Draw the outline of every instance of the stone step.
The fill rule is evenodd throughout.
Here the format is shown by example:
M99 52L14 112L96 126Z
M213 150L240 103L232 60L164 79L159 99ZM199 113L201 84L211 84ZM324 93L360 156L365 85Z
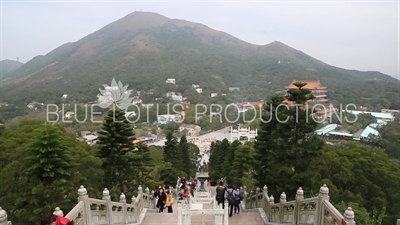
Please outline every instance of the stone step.
M176 212L172 213L152 213L147 213L142 225L176 225L178 222L178 217ZM264 224L258 212L245 212L244 213L236 214L229 218L229 225L264 225ZM193 215L191 219L191 225L215 225L215 215Z

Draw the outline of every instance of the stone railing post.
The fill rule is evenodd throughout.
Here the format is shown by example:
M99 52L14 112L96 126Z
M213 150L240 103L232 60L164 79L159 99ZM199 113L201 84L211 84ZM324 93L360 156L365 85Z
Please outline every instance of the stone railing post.
M397 219L397 225L400 225L400 219Z
M91 214L90 210L90 206L88 198L87 190L82 184L78 190L78 202L82 201L84 203L83 218L83 223L84 225L88 225L92 224Z
M325 222L323 222L324 218L324 214L322 204L325 200L329 201L329 189L326 184L323 184L323 186L321 186L318 197L317 214L317 225L321 225Z
M344 216L344 220L346 223L346 225L356 225L355 220L354 222L355 215L351 207L348 207L345 211L343 215Z
M299 221L299 212L301 201L302 200L304 199L304 192L302 188L303 187L299 187L296 193L295 202L295 213L294 217L293 224L297 224L297 221Z
M270 211L270 207L271 203L270 202L270 198L268 196L268 189L267 185L264 185L263 190L262 199L263 203L261 207L262 207L267 217L270 218L270 214L269 216Z
M123 203L122 212L123 210L123 219L125 225L127 222L127 210L126 197L124 193L121 193L120 196L120 202Z
M227 225L229 224L229 216L228 211L229 205L226 199L223 203L224 205L224 223L222 224Z
M145 189L145 194L147 195L145 199L146 199L144 206L144 207L149 208L150 208L151 204L151 201L150 190L147 186Z
M286 197L287 197L285 193L286 192L282 192L280 196L279 212L279 222L281 223L283 220L283 203L286 203L287 202Z
M7 212L0 207L0 225L7 225L9 223L8 219Z
M254 207L259 208L261 207L260 204L261 203L258 197L258 196L260 192L260 188L258 187L256 187L255 195L256 201L256 206Z
M109 190L106 187L103 191L103 195L102 199L105 200L106 200L107 204L106 202L107 216L108 224L113 224L113 220L112 217L113 219L112 211L111 198Z
M152 199L154 195L155 191L153 189L151 192L151 197L149 198L151 202L149 202L150 206L149 204L149 208L156 208L156 204L155 199Z
M58 207L56 207L53 213L55 215L63 217L64 215L63 211Z
M250 208L248 204L248 198L247 187L245 186L244 185L242 189L244 197L244 198L243 202L244 200L244 204L247 210L248 207L249 208Z
M178 225L183 225L183 221L181 220L183 220L182 215L182 208L181 204L178 204L177 210L178 212L177 211L178 217Z

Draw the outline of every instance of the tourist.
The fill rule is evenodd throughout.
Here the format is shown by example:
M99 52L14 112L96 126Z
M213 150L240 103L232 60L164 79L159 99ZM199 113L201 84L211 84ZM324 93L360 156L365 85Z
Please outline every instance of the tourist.
M237 190L233 190L233 187L230 185L228 185L228 189L225 192L224 198L228 200L229 208L229 217L232 217L233 211L233 209L236 203L235 199L236 199L235 195L239 195L238 191Z
M235 214L239 214L240 210L240 204L242 199L241 198L240 190L235 186L237 185L234 185L232 186L234 191L236 192L235 197L234 213Z
M44 215L43 215L40 221L40 225L73 225L73 221L72 221L67 218L60 216L55 215L52 213L48 213Z
M189 201L190 193L189 189L186 187L184 190L183 195L184 201L184 205L189 205Z
M166 192L167 199L166 197L166 206L168 210L167 211L168 213L172 213L173 212L172 205L173 203L173 199L172 195L168 189Z
M166 202L166 195L163 188L159 188L158 193L158 200L156 206L158 208L158 212L161 213L162 213Z
M222 209L224 209L224 203L225 199L224 197L226 189L223 182L221 181L220 180L219 185L216 189L216 200L218 204L218 207L221 203L222 205Z

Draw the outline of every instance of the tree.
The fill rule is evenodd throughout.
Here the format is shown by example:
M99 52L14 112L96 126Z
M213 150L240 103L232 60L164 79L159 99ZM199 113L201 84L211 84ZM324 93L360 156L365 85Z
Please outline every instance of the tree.
M171 132L167 134L165 144L163 149L164 151L164 162L168 162L172 164L172 166L179 168L179 159L178 142Z
M247 178L252 176L253 167L254 155L255 151L253 147L249 144L245 144L247 145L242 145L238 146L236 151L234 153L234 159L231 164L232 164L231 169L230 175L231 179L230 183L234 184L239 187L243 185L249 185L244 183L245 180L249 180L245 178Z
M271 190L278 192L295 193L298 187L302 187L306 190L314 185L316 174L308 169L310 163L320 156L320 150L323 145L323 141L318 138L314 133L318 123L312 119L310 109L309 111L306 103L314 98L311 94L311 90L302 88L307 84L298 82L294 84L297 88L288 90L286 96L277 95L272 97L270 102L266 105L267 114L263 117L268 120L263 120L261 126L262 129L255 145L260 162L255 169L257 170L256 177L259 186L264 186L265 184L272 185ZM284 100L295 104L290 107L284 104Z
M30 149L31 155L28 159L30 160L32 164L28 171L31 177L40 181L45 185L49 185L56 180L67 180L71 177L70 170L73 166L71 156L67 154L66 150L67 148L63 142L62 138L63 136L58 127L49 124L45 124L36 131L37 135L33 141Z
M178 154L180 158L181 166L180 164L180 169L186 173L186 176L190 176L192 167L192 162L190 158L189 149L189 145L188 143L185 135L182 135L178 147L179 152Z
M233 164L235 157L235 153L237 149L241 146L241 142L238 140L236 140L230 144L228 149L225 153L223 171L223 173L226 177L228 183L230 183L234 181L234 177L235 175L231 172L235 169L233 165Z
M117 109L113 110L110 110L104 120L102 130L98 132L99 134L99 149L98 156L104 161L102 166L105 175L104 180L104 185L118 188L120 192L124 192L126 183L134 178L135 166L139 163L136 156L135 147L133 144L134 136L134 132L132 126L126 118L124 110Z
M71 199L72 195L70 195L74 187L70 185L71 175L71 168L75 165L72 160L71 156L67 152L67 148L63 139L64 135L57 126L44 123L41 127L34 131L36 134L32 141L29 149L30 155L28 158L30 165L26 171L29 177L28 179L33 186L31 191L23 194L26 200L23 202L18 202L19 204L24 203L24 206L29 205L32 211L34 216L28 217L33 221L39 219L42 214L53 209L55 204L68 209L72 203ZM45 206L42 202L46 202Z

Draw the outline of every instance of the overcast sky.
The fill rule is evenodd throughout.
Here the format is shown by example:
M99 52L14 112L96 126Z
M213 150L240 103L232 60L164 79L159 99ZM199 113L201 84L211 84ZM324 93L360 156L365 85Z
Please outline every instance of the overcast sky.
M348 69L379 71L400 79L399 57L400 29L400 4L398 0L388 1L253 1L147 1L21 1L14 0L9 1L1 0L1 34L0 59L18 59L25 63L37 55L44 55L59 46L67 42L74 42L114 21L119 19L134 11L146 11L155 12L170 18L182 19L203 24L214 29L228 33L247 42L263 45L277 40L331 65Z

